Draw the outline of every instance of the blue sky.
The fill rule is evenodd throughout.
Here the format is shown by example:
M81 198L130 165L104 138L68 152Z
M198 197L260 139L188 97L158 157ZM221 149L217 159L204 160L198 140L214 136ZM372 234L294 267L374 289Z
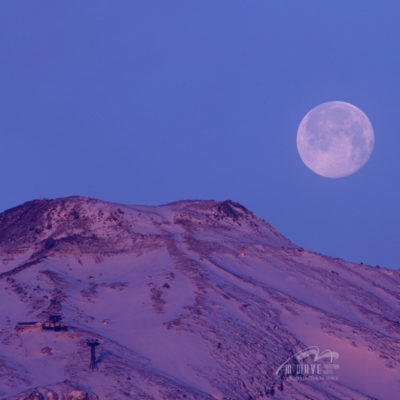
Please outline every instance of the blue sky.
M1 211L33 198L81 195L117 202L154 205L184 199L230 199L241 202L297 244L312 250L353 261L399 268L400 140L400 44L399 3L395 1L238 1L234 0L74 1L23 1L5 0L1 3L0 26L0 59ZM316 105L331 100L347 101L363 109L375 129L375 149L368 163L354 175L339 179L328 179L317 175L304 166L296 150L296 130L303 116Z

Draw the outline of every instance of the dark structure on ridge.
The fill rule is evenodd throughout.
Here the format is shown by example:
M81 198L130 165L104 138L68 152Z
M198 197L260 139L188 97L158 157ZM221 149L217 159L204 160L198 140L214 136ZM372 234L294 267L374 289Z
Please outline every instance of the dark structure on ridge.
M62 322L62 316L60 315L50 315L49 320L49 321L43 323L42 325L42 329L47 330L53 330L58 331L62 330L67 331L68 329L68 323Z
M98 340L96 339L90 339L92 340L87 340L87 345L91 347L91 354L90 369L92 370L97 369L97 365L95 351L96 346L97 346L100 344Z
M49 319L44 322L37 321L31 322L18 322L15 329L18 331L22 331L27 330L33 328L42 328L42 330L65 331L69 330L69 324L65 322L62 322L62 315L50 315Z

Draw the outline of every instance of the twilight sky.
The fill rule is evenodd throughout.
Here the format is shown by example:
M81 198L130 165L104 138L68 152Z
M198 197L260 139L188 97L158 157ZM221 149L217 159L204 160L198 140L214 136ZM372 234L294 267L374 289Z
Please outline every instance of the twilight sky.
M240 202L296 243L308 249L357 262L399 268L400 184L400 6L398 1L358 1L186 0L52 1L2 0L0 17L0 127L1 147L0 170L1 184L0 211L35 198L83 195L115 202L154 205L184 199L230 199ZM296 132L301 119L312 107L330 100L346 101L362 109L370 119L375 131L375 149L369 161L360 171L346 178L330 179L316 175L303 164L296 150Z

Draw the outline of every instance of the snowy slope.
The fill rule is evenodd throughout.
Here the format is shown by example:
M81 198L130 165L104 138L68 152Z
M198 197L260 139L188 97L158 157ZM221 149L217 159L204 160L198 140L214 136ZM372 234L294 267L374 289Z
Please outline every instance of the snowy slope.
M400 399L400 272L351 263L307 251L295 245L241 205L230 201L183 201L156 207L120 205L79 197L32 201L0 214L0 399L194 399L249 400L268 398L285 399ZM332 377L323 375L276 373L277 369L294 354L310 346L319 346L320 350L330 349L338 354ZM61 314L71 327L68 332L43 331L39 327L17 332L15 325L22 321L43 321L53 314ZM85 340L97 338L101 343L97 350L98 370L89 370L90 352Z

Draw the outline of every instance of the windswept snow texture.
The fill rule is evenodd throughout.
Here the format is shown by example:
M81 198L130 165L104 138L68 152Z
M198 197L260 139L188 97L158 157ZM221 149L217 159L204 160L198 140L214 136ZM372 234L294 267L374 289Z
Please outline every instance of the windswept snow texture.
M400 399L400 272L351 263L306 251L292 243L241 205L230 201L183 201L156 207L120 205L79 197L32 201L0 214L0 399L144 399L251 400L268 398L285 399ZM339 353L337 379L314 380L275 372L280 365L292 355L311 345ZM38 327L20 331L15 329L17 322L45 321L53 314L61 314L71 328L66 332L45 331ZM97 356L98 370L89 370L90 350L86 343L86 339L98 339Z

